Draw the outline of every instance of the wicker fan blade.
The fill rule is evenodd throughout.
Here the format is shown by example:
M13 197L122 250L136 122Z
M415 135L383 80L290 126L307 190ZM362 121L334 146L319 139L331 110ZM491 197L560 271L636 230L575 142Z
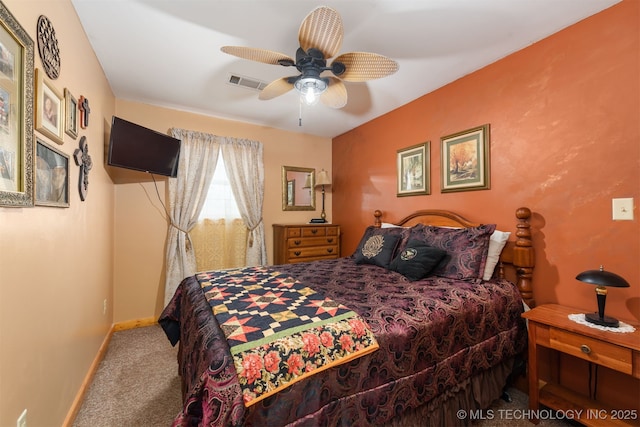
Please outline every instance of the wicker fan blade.
M289 56L278 52L263 49L237 46L224 46L220 48L222 52L242 58L254 61L275 65L283 65L280 61L284 61L292 65L296 62Z
M339 52L342 43L344 32L341 16L334 9L324 6L320 6L309 13L302 23L299 30L299 42L300 46L305 52L312 48L320 50L324 55L325 59L331 58Z
M283 77L272 82L265 87L260 93L258 98L261 100L269 100L284 94L294 88L293 84L289 82L289 77Z
M340 62L344 64L346 69L344 73L339 76L342 80L353 82L360 82L385 77L394 73L398 70L398 64L394 61L382 55L365 52L353 52L343 54L335 58L333 62Z
M320 101L326 106L337 109L341 108L345 106L347 102L347 91L345 86L342 81L335 77L329 77L330 82L328 87L326 91L322 93L320 97Z

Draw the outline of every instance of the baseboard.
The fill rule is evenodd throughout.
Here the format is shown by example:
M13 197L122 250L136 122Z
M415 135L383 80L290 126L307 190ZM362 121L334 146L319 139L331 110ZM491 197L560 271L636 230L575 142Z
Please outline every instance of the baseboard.
M114 326L112 325L104 339L95 358L91 365L87 374L81 386L63 423L63 427L70 427L72 426L81 407L85 396L90 386L101 361L102 361L106 353L109 343L114 332Z
M92 382L100 363L104 358L110 341L114 332L142 327L151 326L157 324L157 317L150 317L148 318L140 319L122 322L114 323L109 330L103 341L95 358L94 359L86 376L63 423L63 427L71 427L73 424L82 405L85 396Z
M114 323L113 328L114 326L114 332L142 327L151 326L157 324L157 317L149 317L147 318Z

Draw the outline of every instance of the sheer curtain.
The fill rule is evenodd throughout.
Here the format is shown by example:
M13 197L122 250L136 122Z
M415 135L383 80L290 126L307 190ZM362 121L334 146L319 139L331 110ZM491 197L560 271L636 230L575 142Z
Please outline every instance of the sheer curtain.
M246 247L248 230L238 208L224 165L223 156L218 156L218 163L207 195L207 199L195 226L190 232L191 239L195 249L197 271L202 271L241 267L246 265Z
M215 136L207 134L179 129L171 129L172 136L182 141L177 178L169 178L169 206L170 224L167 238L166 259L165 306L169 302L182 279L196 272L196 264L194 250L188 233L195 225L205 200L208 188L214 173L220 148Z
M195 252L189 234L197 223L201 211L217 164L218 154L221 149L228 178L243 221L248 233L246 240L246 266L266 264L267 260L262 212L264 188L263 147L260 142L219 136L172 128L172 136L182 140L178 177L169 179L170 224L167 241L166 260L165 305L169 302L183 278L196 274L197 268Z
M246 262L247 266L263 265L267 263L264 227L262 214L263 208L264 184L263 146L260 142L242 139L225 138L221 148L225 166L240 213L249 231L246 253Z

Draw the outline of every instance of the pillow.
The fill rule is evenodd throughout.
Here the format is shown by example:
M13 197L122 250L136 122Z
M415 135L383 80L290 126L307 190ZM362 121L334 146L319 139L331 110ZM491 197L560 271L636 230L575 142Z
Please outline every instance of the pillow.
M483 276L483 280L490 280L493 276L494 270L499 260L500 255L510 236L511 232L504 232L497 230L495 230L490 237L487 257Z
M418 224L411 229L410 239L420 240L431 246L444 250L447 254L433 272L434 275L454 279L479 279L483 277L487 256L490 236L495 230L496 224L487 224L476 227L455 229Z
M410 229L405 227L380 228L373 226L368 226L365 231L362 237L356 250L352 256L358 255L361 251L361 249L365 241L372 235L395 236L399 237L398 243L395 249L391 255L391 260L395 257L400 249L405 245L410 233Z
M408 228L406 227L405 227L391 223L383 222L381 224L381 228Z
M398 243L401 237L394 235L389 235L382 233L369 233L364 236L354 256L356 264L373 264L388 269Z
M409 240L405 247L392 261L389 268L403 275L412 281L419 280L428 276L429 274L439 263L446 255L445 251L437 248L431 247L420 241L416 240Z

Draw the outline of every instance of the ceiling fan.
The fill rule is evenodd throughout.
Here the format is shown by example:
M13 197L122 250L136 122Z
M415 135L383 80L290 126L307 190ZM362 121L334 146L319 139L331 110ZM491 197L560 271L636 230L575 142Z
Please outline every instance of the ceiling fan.
M319 99L324 105L338 109L344 107L347 102L347 91L343 81L360 82L384 77L395 73L399 67L396 62L382 55L365 52L352 52L339 55L328 65L327 60L334 57L341 47L344 33L342 20L338 12L328 6L320 6L309 13L301 24L298 35L299 47L296 52L295 60L289 56L278 52L256 48L236 46L222 46L221 51L241 58L269 64L297 68L299 75L280 78L267 85L260 93L259 99L268 100L284 94L295 88L301 95L302 100L311 105Z

